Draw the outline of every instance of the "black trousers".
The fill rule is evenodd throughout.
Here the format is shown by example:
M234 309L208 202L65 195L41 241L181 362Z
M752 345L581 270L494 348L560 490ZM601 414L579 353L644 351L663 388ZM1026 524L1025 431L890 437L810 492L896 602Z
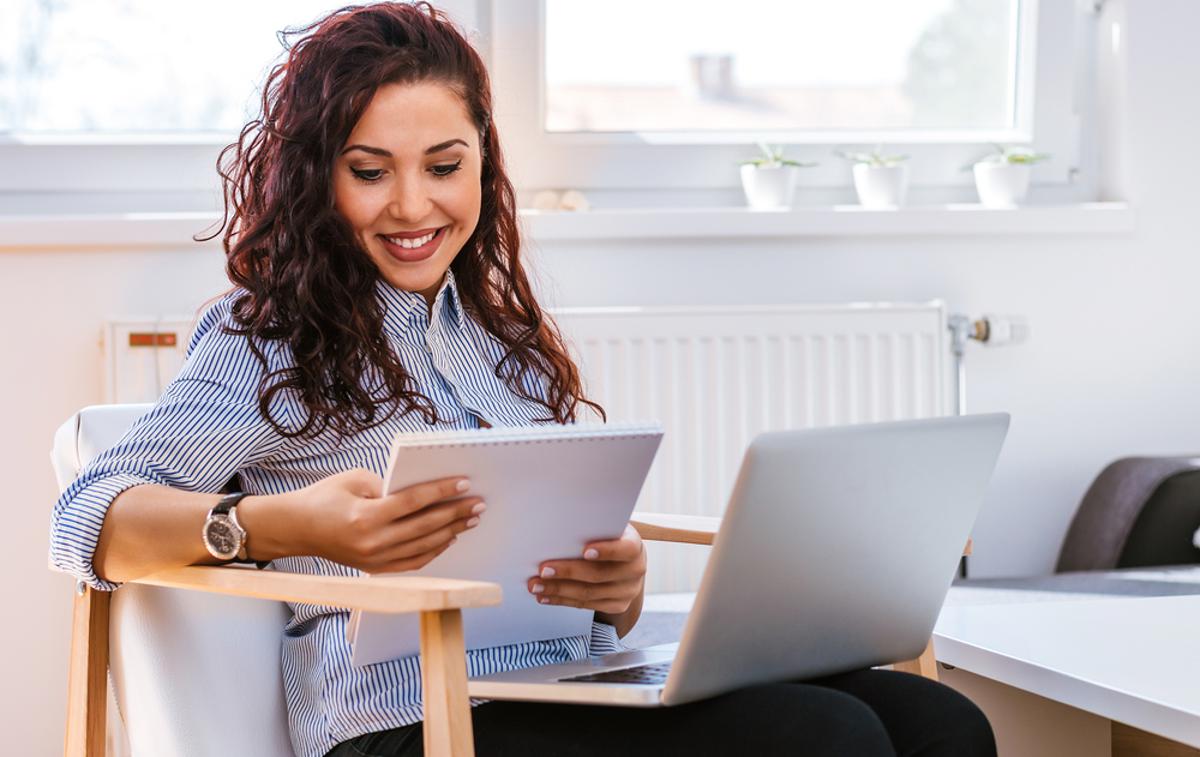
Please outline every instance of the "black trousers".
M996 750L992 729L983 713L968 699L945 685L917 676L885 670L865 670L810 681L753 686L701 702L665 708L639 708L494 701L473 708L472 717L477 757L632 755L789 755L855 757L900 756L994 757ZM423 754L421 724L360 736L336 746L326 757L409 757Z

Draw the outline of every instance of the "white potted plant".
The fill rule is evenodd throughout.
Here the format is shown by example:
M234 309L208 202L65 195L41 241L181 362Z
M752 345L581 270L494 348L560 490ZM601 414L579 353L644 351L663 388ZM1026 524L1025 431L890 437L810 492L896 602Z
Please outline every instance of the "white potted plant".
M907 164L908 155L886 155L882 153L882 145L878 145L872 152L857 152L839 151L835 154L853 162L852 172L856 191L861 205L872 208L895 208L904 204L908 188L909 172Z
M1028 148L996 145L994 151L972 165L977 190L982 204L987 207L1006 208L1014 207L1023 201L1028 193L1033 164L1049 159L1049 155L1035 152Z
M789 208L792 202L799 172L802 168L815 166L817 163L806 163L784 158L781 147L773 148L763 143L758 144L764 156L741 163L741 178L748 205L753 209L759 210Z

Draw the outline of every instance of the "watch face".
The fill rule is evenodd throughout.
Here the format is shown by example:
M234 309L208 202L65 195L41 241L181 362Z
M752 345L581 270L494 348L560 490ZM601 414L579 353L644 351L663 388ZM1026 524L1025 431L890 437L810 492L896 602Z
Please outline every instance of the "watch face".
M205 543L209 552L220 559L232 559L236 557L241 545L241 535L228 517L220 516L215 516L206 522L203 534Z

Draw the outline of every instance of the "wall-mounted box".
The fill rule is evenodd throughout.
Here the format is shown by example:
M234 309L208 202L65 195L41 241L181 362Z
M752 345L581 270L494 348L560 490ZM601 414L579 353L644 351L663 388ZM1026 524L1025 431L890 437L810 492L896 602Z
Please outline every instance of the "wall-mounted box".
M104 324L103 350L105 385L105 401L109 403L135 403L155 401L182 366L190 336L195 324L194 319L186 316L131 316L108 318Z

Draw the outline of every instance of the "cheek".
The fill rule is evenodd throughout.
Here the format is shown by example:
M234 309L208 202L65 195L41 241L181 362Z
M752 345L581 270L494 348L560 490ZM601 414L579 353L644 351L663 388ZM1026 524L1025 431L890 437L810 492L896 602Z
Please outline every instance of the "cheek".
M477 178L472 182L465 182L446 195L444 207L454 216L455 220L464 225L472 227L478 222L481 206L481 193Z
M374 216L371 210L371 199L369 194L343 180L339 180L334 183L334 208L355 231L359 232L370 223Z

